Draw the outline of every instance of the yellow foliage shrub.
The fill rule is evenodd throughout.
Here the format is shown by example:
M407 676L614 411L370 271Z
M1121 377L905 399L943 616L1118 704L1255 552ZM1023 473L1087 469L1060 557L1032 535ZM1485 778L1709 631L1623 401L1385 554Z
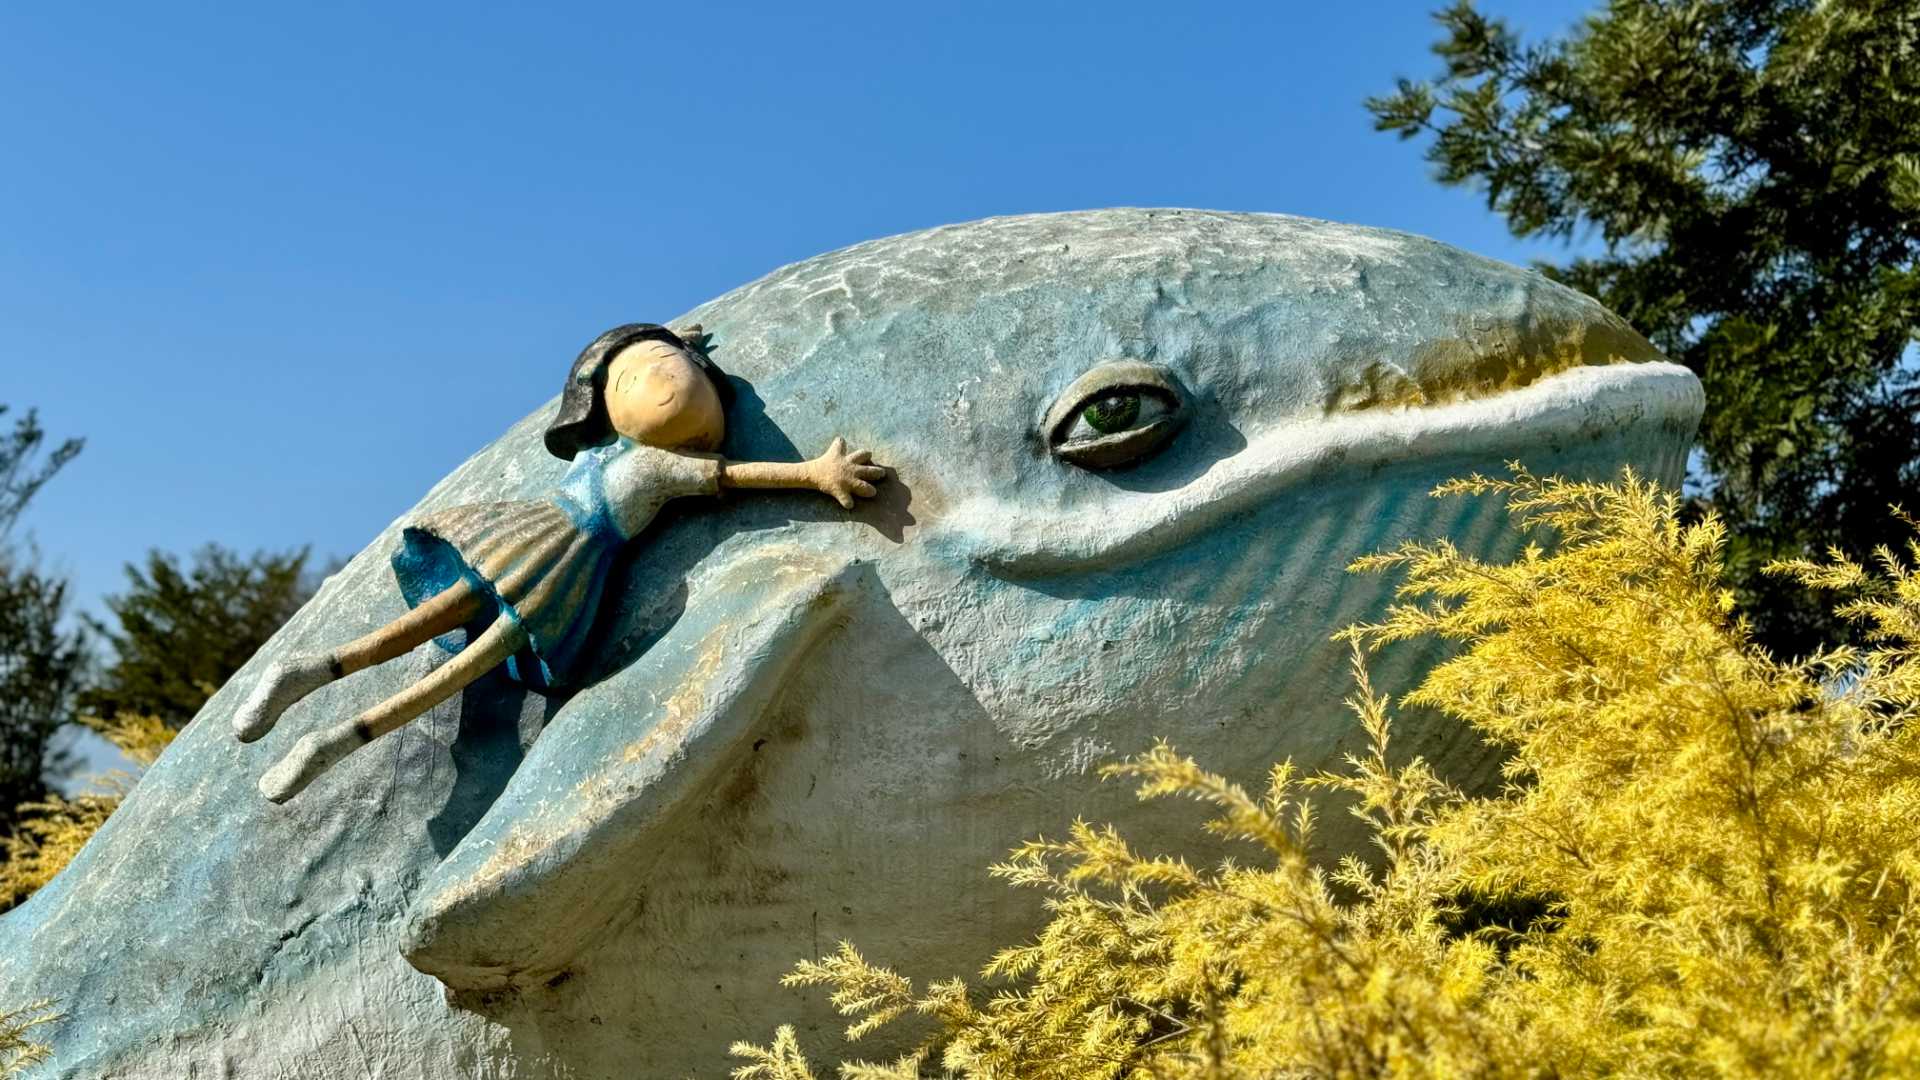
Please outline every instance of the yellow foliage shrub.
M0 841L0 912L15 906L59 874L118 806L136 779L127 773L117 771L92 777L93 790L70 798L50 794L46 801L21 804L15 829ZM124 713L110 720L88 717L81 721L114 744L126 757L142 767L152 764L178 732L156 717Z
M1192 797L1216 809L1210 830L1255 844L1258 860L1209 868L1136 852L1114 830L1076 822L1063 840L1027 843L993 874L1047 893L1051 920L1035 941L1000 952L983 972L989 991L953 979L922 988L843 945L837 954L798 965L788 984L826 987L856 1038L913 1014L930 1029L917 1051L896 1063L841 1065L844 1077L1101 1078L1444 1076L1859 1076L1907 1073L1920 1057L1920 733L1910 724L1920 692L1920 548L1875 554L1873 571L1840 556L1776 566L1813 587L1846 591L1840 611L1864 624L1869 644L1784 663L1755 648L1721 578L1722 526L1681 523L1677 498L1629 475L1613 486L1536 478L1515 466L1512 480L1473 477L1437 488L1435 495L1504 496L1518 523L1541 540L1509 564L1485 564L1440 541L1363 559L1353 569L1404 573L1398 602L1380 623L1350 627L1358 689L1350 702L1371 743L1339 773L1304 777L1282 764L1257 794L1207 772L1165 745L1107 771L1137 781L1142 798ZM1468 724L1506 756L1504 790L1483 797L1449 789L1420 759L1390 765L1391 706L1367 686L1365 653L1419 636L1462 643L1408 698ZM1315 790L1345 793L1372 830L1378 852L1325 869L1308 858ZM737 1044L741 1079L796 1080L813 1076L791 1027L767 1047Z
M0 842L6 860L0 863L0 911L17 905L59 874L118 805L123 794L115 789L68 798L53 794L44 801L24 803L18 808L20 817L13 831Z
M110 719L87 716L80 721L117 747L127 758L143 768L152 765L180 732L158 716L123 712Z
M11 1011L0 1012L0 1077L12 1077L23 1073L25 1069L47 1059L47 1051L44 1045L32 1041L30 1037L33 1028L58 1019L50 1001L39 1001Z

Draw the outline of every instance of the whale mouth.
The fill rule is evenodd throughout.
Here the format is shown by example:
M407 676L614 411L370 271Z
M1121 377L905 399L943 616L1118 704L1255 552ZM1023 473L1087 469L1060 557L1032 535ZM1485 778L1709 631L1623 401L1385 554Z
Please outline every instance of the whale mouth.
M1341 471L1424 457L1499 454L1525 441L1577 442L1651 424L1691 431L1705 406L1698 380L1683 367L1664 360L1573 367L1502 393L1442 404L1341 412L1275 428L1176 490L1144 493L1115 488L1100 515L1067 514L1038 526L1030 517L1008 517L1002 505L986 497L956 506L941 532L927 541L1004 579L1032 578L1094 564L1109 568L1162 553L1229 516L1271 499L1277 492Z

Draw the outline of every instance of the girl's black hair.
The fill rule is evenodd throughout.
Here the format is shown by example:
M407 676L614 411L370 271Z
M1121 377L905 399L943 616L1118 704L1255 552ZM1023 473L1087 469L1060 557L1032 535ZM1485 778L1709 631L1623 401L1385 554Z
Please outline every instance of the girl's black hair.
M696 324L679 333L657 324L637 323L623 325L603 333L585 348L574 361L563 389L559 409L545 433L545 445L551 454L569 461L582 449L610 443L614 436L603 395L607 369L615 356L627 346L646 340L661 340L681 350L697 363L717 390L723 408L731 403L734 392L728 380L706 353L707 337Z

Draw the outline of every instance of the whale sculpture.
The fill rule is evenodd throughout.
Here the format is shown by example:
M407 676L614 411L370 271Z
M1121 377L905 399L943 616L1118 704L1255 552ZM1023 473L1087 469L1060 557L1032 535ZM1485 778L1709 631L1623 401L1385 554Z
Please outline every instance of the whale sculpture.
M967 972L1041 922L1036 898L989 881L983 868L1016 842L1082 815L1115 821L1145 844L1189 826L1095 779L1094 766L1165 736L1209 766L1251 779L1277 759L1330 766L1353 741L1344 653L1328 634L1384 608L1393 582L1343 573L1349 559L1408 538L1445 537L1496 557L1515 545L1498 504L1426 497L1435 482L1518 458L1536 471L1609 478L1623 465L1677 483L1703 401L1696 381L1596 303L1540 276L1409 235L1283 216L1114 209L983 221L869 242L782 269L692 311L737 390L725 452L784 461L841 433L896 469L879 498L850 514L796 495L670 508L653 525L603 602L593 678L572 697L541 697L495 675L342 764L284 807L254 792L259 768L305 732L355 714L445 659L434 648L314 694L255 747L236 744L227 724L253 678L276 658L385 623L400 610L387 563L400 523L373 540L212 700L67 871L0 924L0 1004L60 996L46 1077L669 1077L723 1074L727 1042L790 1020L826 1039L838 1025L819 1002L776 985L791 963L851 938L877 960L932 977ZM409 512L541 493L563 468L539 446L549 404L473 455ZM1410 721L1398 739L1468 784L1493 775L1484 750L1444 723ZM1411 646L1379 658L1376 685L1404 689L1435 657Z

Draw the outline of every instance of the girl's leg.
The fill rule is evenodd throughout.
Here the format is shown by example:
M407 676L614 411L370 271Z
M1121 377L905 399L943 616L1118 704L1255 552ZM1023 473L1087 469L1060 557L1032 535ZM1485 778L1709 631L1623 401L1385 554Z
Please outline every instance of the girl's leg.
M328 682L401 655L420 644L464 625L481 612L486 600L481 592L463 579L387 625L351 643L326 654L308 654L284 658L271 664L231 721L238 740L252 742L268 732L288 707Z
M269 800L281 804L306 787L314 778L353 751L434 707L500 664L526 644L527 632L517 623L503 614L483 633L459 653L418 682L365 712L360 717L302 737L289 753L263 776L258 787Z

